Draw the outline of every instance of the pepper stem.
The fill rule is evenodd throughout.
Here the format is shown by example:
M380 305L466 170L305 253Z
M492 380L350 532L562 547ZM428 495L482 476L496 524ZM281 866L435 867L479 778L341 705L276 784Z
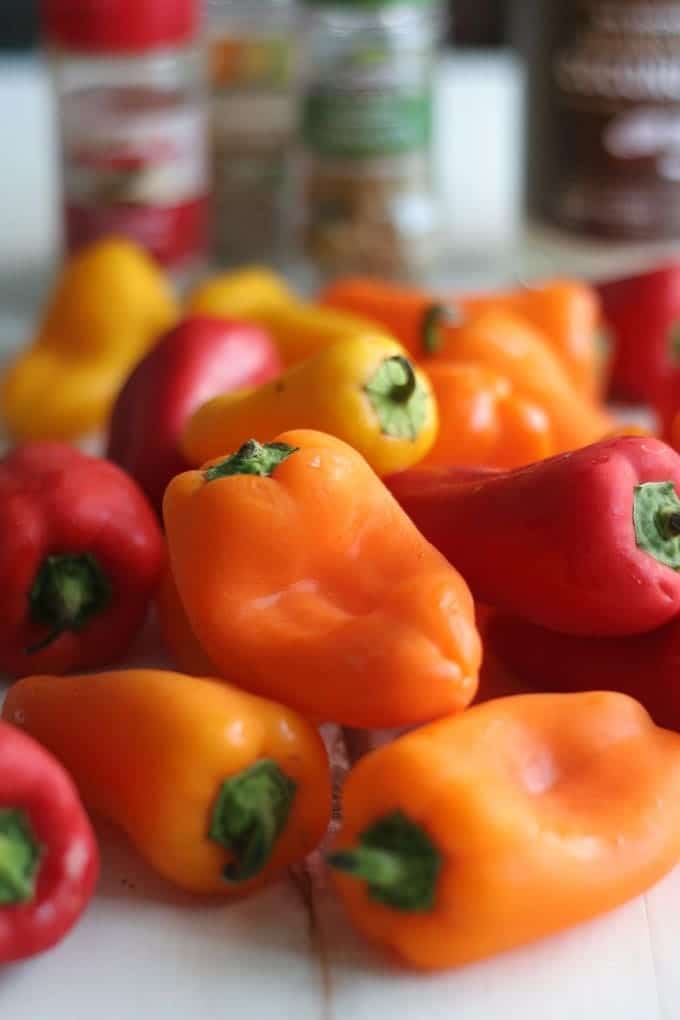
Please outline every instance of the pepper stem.
M40 566L29 595L30 617L33 623L46 625L50 630L45 638L27 649L30 654L45 648L65 632L80 630L92 617L106 608L110 602L112 593L109 581L94 557L86 554L60 554L47 557Z
M336 851L326 856L329 866L366 882L369 897L390 907L407 912L428 912L434 905L437 880L442 864L442 856L424 830L399 810L381 819L360 835L358 847Z
M16 809L0 809L0 906L13 905L31 900L34 894L41 853L41 849L34 836L24 812Z
M254 439L250 439L240 447L240 449L229 457L207 468L204 474L205 481L210 482L225 477L236 475L255 475L269 477L279 465L298 449L283 443L270 443L262 445Z
M645 483L634 487L633 518L637 546L662 563L676 570L680 570L680 503L672 481Z
M237 883L253 878L266 866L278 838L285 827L296 795L297 784L281 771L276 762L270 759L263 759L224 782L220 788L212 813L209 831L210 838L233 854L234 859L227 864L222 874L226 881Z
M382 432L390 437L414 440L418 437L426 420L428 395L416 374L410 361L402 355L396 355L383 360L365 387L365 391L378 418Z
M423 316L421 324L421 340L423 351L427 354L434 354L440 349L443 340L442 331L442 324L445 319L447 314L444 306L440 304L431 304L427 308Z

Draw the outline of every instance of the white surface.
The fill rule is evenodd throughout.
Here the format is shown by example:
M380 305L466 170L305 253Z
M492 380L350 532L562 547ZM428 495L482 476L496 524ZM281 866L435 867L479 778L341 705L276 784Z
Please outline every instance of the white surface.
M399 970L351 931L339 905L319 880L284 883L247 902L225 906L181 898L149 873L120 836L102 827L103 873L97 896L81 924L57 949L38 959L0 970L0 1016L20 1020L221 1020L243 1016L257 1020L489 1020L675 1020L680 1017L680 869L646 895L608 916L536 945L454 973L433 977L414 976ZM468 205L489 248L479 260L452 257L448 275L462 283L577 269L596 275L653 259L660 250L587 246L545 233L518 238L514 249L506 246L517 213L505 203L515 192L520 125L505 124L503 137L487 139L487 148L480 151L474 136L480 123L489 132L488 105L510 117L517 111L515 73L504 61L489 67L488 88L481 88L485 77L473 60L466 78L461 64L449 117L441 105L437 116L449 121L452 144L461 157L449 180L449 211ZM9 350L29 334L58 236L53 202L55 180L46 80L29 64L0 65L0 121L11 144L0 145L0 349ZM456 113L456 96L466 98ZM499 99L498 87L506 88L505 99Z

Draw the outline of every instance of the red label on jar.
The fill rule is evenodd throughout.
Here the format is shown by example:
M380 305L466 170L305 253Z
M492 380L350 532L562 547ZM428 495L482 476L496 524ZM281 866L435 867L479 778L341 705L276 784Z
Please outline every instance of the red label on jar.
M139 206L122 204L106 207L89 207L67 204L65 210L66 242L70 252L103 236L124 236L146 248L162 265L175 268L192 261L204 253L206 246L208 201L206 197L172 206Z
M208 188L205 117L200 107L187 103L176 95L136 89L119 89L112 93L93 92L69 98L64 115L64 196L67 244L70 251L105 235L125 236L142 245L164 265L174 269L201 257L206 253Z

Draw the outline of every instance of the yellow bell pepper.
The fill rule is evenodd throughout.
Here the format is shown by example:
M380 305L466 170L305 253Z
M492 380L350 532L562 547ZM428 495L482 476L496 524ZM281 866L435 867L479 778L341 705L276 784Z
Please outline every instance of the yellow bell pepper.
M334 343L353 338L393 340L391 333L380 325L346 311L303 302L289 289L281 278L269 270L249 267L242 270L220 275L199 286L189 298L188 313L249 320L267 329L274 340L285 363L291 365L303 360Z
M267 268L256 266L247 266L241 269L220 274L204 281L188 296L187 315L206 315L238 319L243 318L257 322L257 316L263 309L286 304L295 300L295 295L291 292L282 278Z
M254 437L264 443L291 429L312 429L333 435L348 443L361 453L375 471L380 475L404 469L420 461L434 443L438 425L438 412L431 385L425 374L409 361L402 347L394 341L354 338L334 344L288 370L275 380L256 388L218 396L197 410L187 424L181 440L182 451L191 464L199 466L207 461L232 452Z
M7 431L14 440L72 439L106 424L113 401L128 374L161 334L179 318L179 308L168 281L142 249L127 241L115 239L96 242L68 262L57 282L35 341L8 368L0 385L0 408Z

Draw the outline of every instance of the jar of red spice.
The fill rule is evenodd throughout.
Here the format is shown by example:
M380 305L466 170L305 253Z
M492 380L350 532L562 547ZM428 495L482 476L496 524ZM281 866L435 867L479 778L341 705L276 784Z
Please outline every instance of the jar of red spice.
M52 54L58 102L62 165L65 242L69 253L101 236L122 235L139 243L171 271L189 274L207 255L208 159L203 59L198 44L201 0L45 0L43 7L43 31Z

